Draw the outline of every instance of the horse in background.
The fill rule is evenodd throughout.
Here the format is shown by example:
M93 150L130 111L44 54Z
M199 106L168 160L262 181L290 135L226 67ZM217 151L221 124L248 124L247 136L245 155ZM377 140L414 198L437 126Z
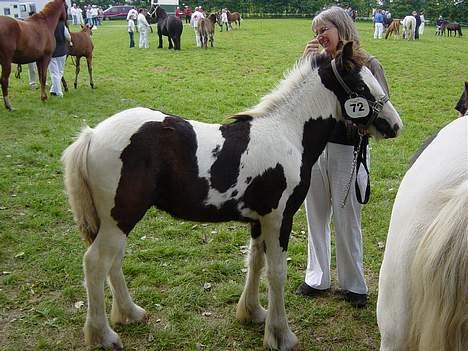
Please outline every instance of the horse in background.
M377 317L381 338L381 351L400 350L410 350L465 351L468 340L466 312L466 294L468 290L468 257L467 253L468 231L468 149L466 143L468 139L468 117L459 117L439 132L422 151L403 178L394 203L383 261L380 272L377 307Z
M239 30L241 21L241 16L239 12L233 12L227 11L228 23L229 27L233 30L232 23L237 24L237 27Z
M411 40L415 40L416 20L414 16L407 16L403 19L402 23L403 27L403 39Z
M216 21L218 24L220 28L220 30L222 33L225 25L226 28L226 33L229 29L229 23L224 21L223 22L222 13L221 11L217 11L216 14ZM227 20L227 15L226 18Z
M113 298L110 317L112 325L144 321L146 311L134 303L129 293L122 270L122 264L128 235L151 207L159 208L180 219L205 222L224 222L234 220L250 224L251 232L247 278L237 306L236 317L245 323L265 323L263 344L268 349L290 351L298 349L298 339L289 327L284 301L284 290L287 274L287 249L294 218L309 190L312 167L324 149L336 124L350 121L380 138L396 137L402 127L402 120L378 82L360 59L363 54L354 50L352 42L347 42L332 62L326 54L316 58L307 57L299 61L273 92L262 99L258 105L235 116L229 124L209 124L187 119L146 108L136 108L120 112L98 124L94 129L84 127L79 136L63 153L65 186L74 217L84 240L90 245L82 259L88 299L88 312L84 329L85 341L88 346L100 345L105 348L122 349L120 336L111 328L106 317L104 288L107 276ZM367 112L357 115L343 106L349 101L345 89L366 103ZM259 286L264 266L269 284L267 311L260 305Z
M461 38L462 35L461 26L459 23L454 22L452 23L446 22L441 25L441 31L443 35L445 34L445 30L447 30L447 36L451 36L452 32L454 32L454 36L456 37L458 32L458 34Z
M60 20L66 20L67 16L65 0L52 0L45 5L43 10L24 20L19 20L5 16L0 16L0 64L2 67L2 71L0 80L1 84L4 103L7 110L12 111L13 109L8 94L9 77L11 72L11 63L22 64L36 62L40 85L40 94L42 102L48 99L45 87L47 76L47 69L52 55L55 48L55 38L54 34L56 26Z
M81 32L70 32L71 37L73 45L68 47L68 52L67 56L75 57L74 65L76 69L75 68L75 73L74 88L77 89L77 83L78 77L80 70L80 61L82 57L86 57L91 89L95 89L94 85L92 73L92 59L94 46L91 39L92 33L92 26L86 25L81 25ZM64 77L62 77L62 84L65 91L68 91L68 86L66 82Z
M400 38L400 20L398 19L394 19L389 25L386 31L385 38L386 39L388 39L389 36L393 35L397 38Z
M157 26L157 32L159 40L158 48L163 48L163 42L162 37L163 35L168 37L169 49L180 50L181 48L181 37L183 30L183 24L181 19L173 15L167 15L166 11L161 7L157 5L149 12L151 16L156 18Z
M214 36L215 30L216 16L215 14L211 14L206 18L202 18L199 20L197 30L200 36L202 47L207 48L208 46L208 41L210 41L210 44L212 48L214 45Z

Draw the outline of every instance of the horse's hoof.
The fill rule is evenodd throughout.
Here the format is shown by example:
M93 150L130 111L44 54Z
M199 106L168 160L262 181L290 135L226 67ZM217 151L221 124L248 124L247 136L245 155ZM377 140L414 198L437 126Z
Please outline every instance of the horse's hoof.
M92 89L96 89L93 83L90 84L90 85Z
M74 88L77 89L77 84L74 84Z

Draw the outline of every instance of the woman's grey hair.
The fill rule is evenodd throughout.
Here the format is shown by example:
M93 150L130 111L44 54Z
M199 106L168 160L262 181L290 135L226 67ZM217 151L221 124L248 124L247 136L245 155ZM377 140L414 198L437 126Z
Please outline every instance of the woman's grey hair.
M313 18L312 23L312 30L319 25L324 25L331 24L336 27L338 31L339 39L343 41L353 41L359 45L359 35L355 25L351 17L347 14L345 10L337 6L333 6L323 11Z

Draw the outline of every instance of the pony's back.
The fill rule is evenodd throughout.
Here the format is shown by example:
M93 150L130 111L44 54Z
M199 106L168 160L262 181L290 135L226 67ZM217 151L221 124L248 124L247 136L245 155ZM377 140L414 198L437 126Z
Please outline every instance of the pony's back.
M407 172L402 181L394 203L383 261L379 279L379 293L377 305L377 316L381 337L381 350L460 351L465 350L467 330L467 319L465 303L467 284L468 196L468 118L459 118L440 131Z

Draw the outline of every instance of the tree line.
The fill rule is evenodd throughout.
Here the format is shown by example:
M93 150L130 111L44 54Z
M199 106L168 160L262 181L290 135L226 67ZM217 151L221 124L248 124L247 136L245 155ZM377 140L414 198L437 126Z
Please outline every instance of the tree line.
M441 15L447 20L454 21L464 24L468 24L468 6L464 0L352 0L348 1L330 0L179 0L179 5L181 8L185 5L193 7L201 5L206 11L212 11L226 8L232 11L238 11L245 17L255 16L262 17L277 17L286 16L311 17L322 10L332 5L337 5L346 8L350 7L357 11L358 17L371 17L373 9L383 9L391 12L393 18L403 18L414 10L419 11L423 11L426 19L434 21ZM79 0L78 3L83 5L89 3L99 5L106 9L109 5L123 4L126 0ZM126 1L138 7L149 8L151 0L128 0Z

